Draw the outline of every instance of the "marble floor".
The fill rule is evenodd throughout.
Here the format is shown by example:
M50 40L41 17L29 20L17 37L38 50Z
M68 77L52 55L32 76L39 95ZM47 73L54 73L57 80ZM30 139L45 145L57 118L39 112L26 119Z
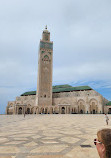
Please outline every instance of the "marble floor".
M93 143L93 139L96 138L96 134L99 129L106 128L111 128L111 115L109 115L109 125L107 126L105 122L105 118L103 114L99 115L92 115L88 114L84 115L74 114L69 114L63 115L65 114L58 115L60 114L50 115L42 115L38 114L40 115L27 115L26 114L25 119L23 115L0 115L0 158L99 158L96 148Z

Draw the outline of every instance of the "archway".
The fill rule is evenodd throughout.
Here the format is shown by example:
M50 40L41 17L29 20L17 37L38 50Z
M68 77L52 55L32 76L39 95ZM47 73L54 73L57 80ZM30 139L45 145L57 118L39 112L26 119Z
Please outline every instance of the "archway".
M111 108L108 109L108 114L111 114Z
M44 107L42 110L42 114L44 114Z
M98 105L97 107L98 103L96 99L91 99L90 102L90 113L93 114L94 114L98 113Z
M27 108L27 114L30 114L30 108Z
M81 114L83 114L83 110L81 108L80 113Z
M22 107L19 107L19 109L18 114L22 114Z
M65 107L62 107L61 110L61 114L65 114Z
M78 102L78 113L82 114L85 113L85 101L82 99L81 98Z
M45 114L47 114L47 110L48 111L46 107L45 109Z

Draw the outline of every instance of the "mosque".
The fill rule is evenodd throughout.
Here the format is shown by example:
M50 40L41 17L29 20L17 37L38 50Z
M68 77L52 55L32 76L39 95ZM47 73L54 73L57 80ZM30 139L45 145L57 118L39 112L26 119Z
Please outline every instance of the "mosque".
M94 114L111 113L111 102L106 99L100 94L89 86L83 86L73 87L70 85L62 85L52 86L52 81L53 61L53 43L50 39L50 33L47 29L47 27L46 27L42 34L42 40L40 40L39 50L38 59L38 70L37 87L37 91L33 91L22 93L20 97L16 97L15 101L9 101L7 106L6 109L6 114Z

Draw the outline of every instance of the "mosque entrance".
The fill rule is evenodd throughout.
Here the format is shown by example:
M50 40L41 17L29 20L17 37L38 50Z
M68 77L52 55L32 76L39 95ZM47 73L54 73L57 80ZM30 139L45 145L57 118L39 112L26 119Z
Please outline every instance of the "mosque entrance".
M45 114L47 114L47 107L45 110Z
M27 108L27 114L30 114L30 108Z
M44 114L44 107L42 110L42 114Z
M65 107L62 107L62 112L60 113L65 114Z
M83 114L83 110L81 108L80 113L81 114Z
M18 113L18 114L22 114L22 107L20 107Z
M109 114L111 114L111 108L109 108L108 113Z
M97 113L96 112L93 108L93 114Z

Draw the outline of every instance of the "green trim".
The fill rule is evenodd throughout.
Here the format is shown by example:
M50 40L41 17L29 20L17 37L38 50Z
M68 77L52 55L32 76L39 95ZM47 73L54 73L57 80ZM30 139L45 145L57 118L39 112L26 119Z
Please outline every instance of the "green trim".
M53 43L46 42L40 41L40 48L49 49L51 49L52 51L53 47Z
M92 90L92 88L88 86L79 86L77 87L73 87L63 88L59 88L53 89L53 93L62 92L66 92L75 91L88 90Z
M58 86L53 86L52 89L53 93L67 92L74 91L79 91L88 90L92 90L92 88L88 86L83 86L73 87L69 85L56 85ZM20 95L22 96L35 95L36 95L36 91L28 91L30 92L26 92L22 94Z
M53 86L53 89L62 88L69 88L73 87L67 84L64 85L59 85Z
M109 101L106 105L110 106L111 105L111 101Z
M20 95L22 96L35 95L36 95L36 91L28 91L30 92L26 92Z

